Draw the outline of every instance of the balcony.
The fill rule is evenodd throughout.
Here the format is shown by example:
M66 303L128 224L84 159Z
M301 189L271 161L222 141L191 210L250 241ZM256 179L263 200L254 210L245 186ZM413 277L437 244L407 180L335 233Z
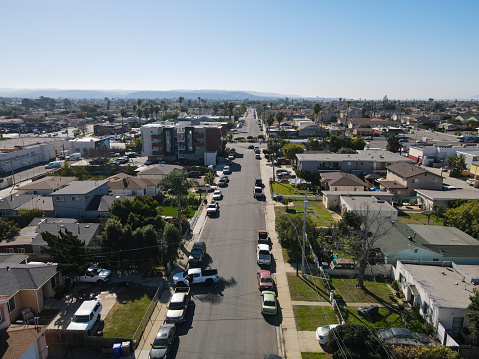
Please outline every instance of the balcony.
M193 145L195 147L203 147L206 145L202 142L194 142Z
M162 143L152 143L152 148L164 148L164 144Z
M152 154L155 155L165 155L165 152L163 151L153 151Z
M180 142L185 142L185 136L183 135L178 135L177 137L177 141Z
M151 135L152 140L159 140L163 139L163 135Z
M185 151L185 149L186 149L184 145L178 145L178 151Z
M178 127L177 129L177 133L180 134L184 134L185 132L185 128L183 127Z
M203 139L205 137L204 134L194 134L193 137L195 139Z

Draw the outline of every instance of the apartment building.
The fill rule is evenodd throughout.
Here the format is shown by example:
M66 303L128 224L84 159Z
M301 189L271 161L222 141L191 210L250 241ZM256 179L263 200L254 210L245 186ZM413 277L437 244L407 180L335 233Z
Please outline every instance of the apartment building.
M153 159L173 161L180 160L186 160L194 162L200 162L204 161L204 156L206 152L215 152L220 155L222 142L225 138L226 134L226 124L216 122L201 122L193 120L187 123L183 122L175 124L169 122L148 124L141 127L142 141L142 155Z

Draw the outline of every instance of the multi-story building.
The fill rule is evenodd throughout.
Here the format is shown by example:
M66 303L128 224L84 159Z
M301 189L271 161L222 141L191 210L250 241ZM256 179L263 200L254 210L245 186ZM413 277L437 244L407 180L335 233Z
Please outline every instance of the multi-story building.
M166 160L172 161L179 160L187 160L195 162L200 162L204 160L204 156L206 152L215 152L220 155L221 149L221 145L226 135L226 123L201 123L198 121L192 121L188 123L183 122L175 124L166 122L164 123L153 123L145 125L141 127L142 141L142 155L147 156L151 159Z

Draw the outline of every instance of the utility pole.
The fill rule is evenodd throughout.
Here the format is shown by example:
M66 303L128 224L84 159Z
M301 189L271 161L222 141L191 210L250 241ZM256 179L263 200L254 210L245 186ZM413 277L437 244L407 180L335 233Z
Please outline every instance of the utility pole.
M273 175L273 184L275 181L275 171L274 160L275 146L274 139L272 142L272 146L273 150L272 157Z
M304 208L304 212L303 231L303 236L302 255L302 275L304 278L305 274L305 250L306 230L306 214L309 203L307 199L307 190L305 190Z

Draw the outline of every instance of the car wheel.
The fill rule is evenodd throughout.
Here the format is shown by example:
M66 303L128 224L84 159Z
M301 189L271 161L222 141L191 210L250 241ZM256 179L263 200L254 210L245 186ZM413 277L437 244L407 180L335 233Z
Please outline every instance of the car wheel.
M101 319L101 314L98 314L97 319L99 322Z
M204 284L209 286L214 284L214 281L212 279L208 279L204 282L206 283Z
M104 280L98 280L97 283L98 286L102 286L104 282L102 281Z

